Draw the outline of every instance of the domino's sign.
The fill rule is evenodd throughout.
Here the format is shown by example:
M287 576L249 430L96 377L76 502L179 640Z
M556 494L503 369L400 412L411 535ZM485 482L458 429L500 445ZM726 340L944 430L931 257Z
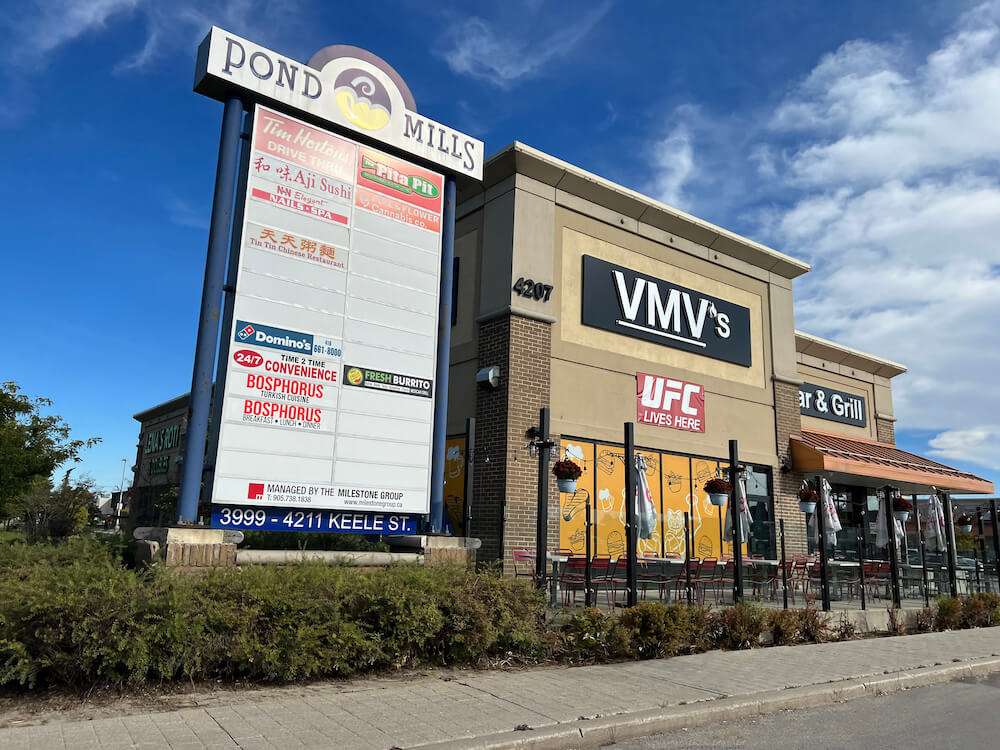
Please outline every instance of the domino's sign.
M234 339L236 342L304 354L312 354L314 340L312 335L281 328L243 321L237 321Z

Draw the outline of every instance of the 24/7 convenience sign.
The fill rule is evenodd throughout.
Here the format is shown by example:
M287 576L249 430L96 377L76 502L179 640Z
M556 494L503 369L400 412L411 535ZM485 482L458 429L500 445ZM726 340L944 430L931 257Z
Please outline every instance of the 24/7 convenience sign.
M220 505L269 508L265 515L215 511L221 526L233 528L277 528L286 526L278 509L301 508L312 530L343 531L355 523L353 514L379 512L394 531L409 528L396 517L428 512L439 299L443 176L259 105L255 110L238 275L229 344L223 413L212 500ZM338 510L346 513L319 515L319 510Z

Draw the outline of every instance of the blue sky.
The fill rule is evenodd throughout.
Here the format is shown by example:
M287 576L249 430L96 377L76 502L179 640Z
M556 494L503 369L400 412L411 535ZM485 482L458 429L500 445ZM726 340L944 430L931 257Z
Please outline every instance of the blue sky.
M105 442L88 452L83 467L105 489L118 485L123 457L133 462L138 427L131 414L185 392L189 386L222 105L191 92L196 45L212 23L302 61L327 44L348 42L386 58L406 78L421 112L484 139L488 154L516 139L814 264L814 271L796 283L796 319L799 328L906 364L911 370L894 381L899 445L1000 482L1000 333L1000 2L771 1L546 3L539 0L486 3L373 2L53 0L19 5L0 18L6 45L0 53L0 133L5 138L0 197L4 210L5 348L1 378L16 380L29 394L49 396L80 437L101 436Z

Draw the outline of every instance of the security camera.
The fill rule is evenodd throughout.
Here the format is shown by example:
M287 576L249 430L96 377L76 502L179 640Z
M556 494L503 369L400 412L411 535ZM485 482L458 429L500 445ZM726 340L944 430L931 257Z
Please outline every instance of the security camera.
M478 371L476 375L476 383L485 383L494 388L498 387L500 376L500 370L499 366L489 366Z

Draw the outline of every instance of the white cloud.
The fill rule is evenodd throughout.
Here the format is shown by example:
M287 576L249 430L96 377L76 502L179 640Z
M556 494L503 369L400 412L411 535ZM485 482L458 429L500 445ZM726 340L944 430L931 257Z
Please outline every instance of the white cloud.
M970 460L987 468L1000 470L1000 451L996 450L1000 442L1000 426L979 426L967 429L942 432L929 441L931 455L948 460Z
M528 7L520 14L511 28L498 31L495 25L475 16L455 23L444 34L443 43L446 49L439 53L454 73L484 80L500 88L508 88L520 80L535 74L550 61L566 55L584 39L610 10L611 2L607 0L587 12L578 14L575 22L565 24L565 16L559 14L556 19L556 30L542 35L531 33L536 23L529 22L524 16L538 13L539 7Z
M302 26L296 0L204 0L200 2L145 0L50 0L37 4L26 4L21 12L0 17L0 28L6 27L16 43L7 47L5 56L9 65L24 69L43 67L59 49L89 34L101 32L114 23L139 15L145 21L146 35L138 46L114 67L117 72L140 69L172 50L184 50L190 54L212 25L218 25L255 40L265 39L272 45L283 39L292 37Z
M893 380L897 428L938 430L929 450L942 458L1000 468L1000 428L983 424L983 415L1000 415L1000 390L995 385L1000 363L1000 162L1000 2L990 2L963 16L932 53L918 61L904 41L892 45L853 40L826 57L767 116L751 153L761 177L772 167L786 208L776 213L772 204L759 209L766 242L813 263L814 271L796 281L796 327L907 364L910 372Z
M179 198L173 197L166 200L165 205L169 219L173 223L178 226L205 230L209 229L209 218L192 204Z
M670 205L679 206L684 202L683 189L694 172L694 154L690 132L685 125L678 125L664 138L653 145L653 161L658 170L653 180L650 191L655 198Z
M11 37L15 42L7 48L9 61L23 67L32 67L44 61L48 54L65 44L94 31L103 29L112 18L129 14L136 10L141 0L52 0L43 3L32 4L17 14L7 14L5 25L12 28L15 33Z

